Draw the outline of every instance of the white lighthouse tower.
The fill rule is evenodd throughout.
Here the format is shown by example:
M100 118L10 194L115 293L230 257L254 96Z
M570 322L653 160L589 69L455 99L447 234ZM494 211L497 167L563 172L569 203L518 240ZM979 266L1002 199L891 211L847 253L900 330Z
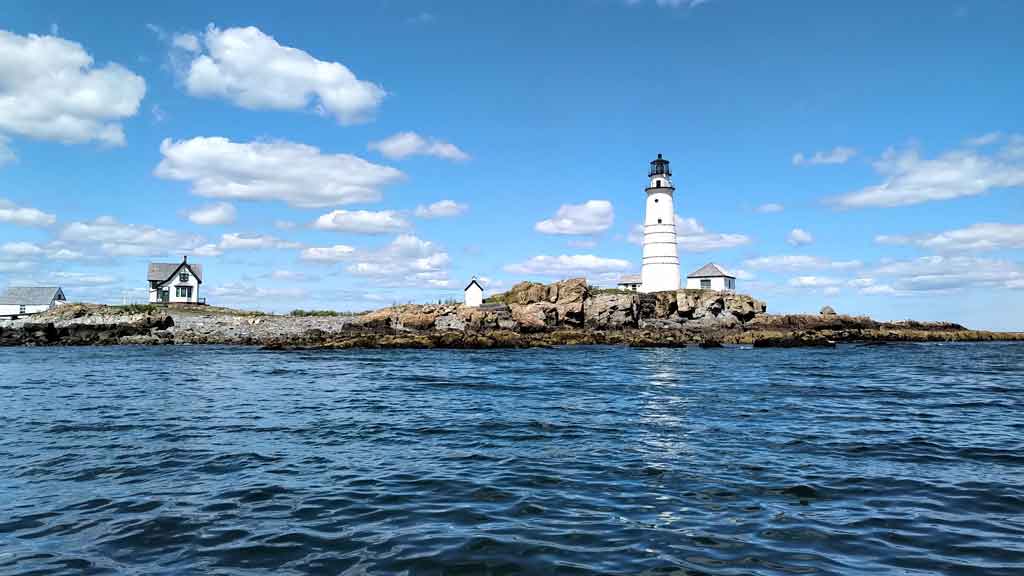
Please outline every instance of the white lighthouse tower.
M674 291L680 289L680 271L675 223L674 202L673 197L675 189L672 183L669 161L664 160L659 153L657 159L651 162L649 174L650 181L646 193L643 245L643 253L640 291L645 293L663 291Z

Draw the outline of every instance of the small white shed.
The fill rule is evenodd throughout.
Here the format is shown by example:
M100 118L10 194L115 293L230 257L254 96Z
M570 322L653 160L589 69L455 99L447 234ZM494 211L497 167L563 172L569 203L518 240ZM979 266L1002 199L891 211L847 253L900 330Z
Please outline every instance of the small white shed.
M686 289L699 289L731 292L735 290L735 277L726 272L723 268L716 264L712 263L708 263L687 276Z
M56 306L66 303L66 299L60 287L9 287L0 297L0 317L16 317L44 312Z
M478 282L476 278L473 278L464 290L464 302L467 307L480 307L483 301L483 288Z

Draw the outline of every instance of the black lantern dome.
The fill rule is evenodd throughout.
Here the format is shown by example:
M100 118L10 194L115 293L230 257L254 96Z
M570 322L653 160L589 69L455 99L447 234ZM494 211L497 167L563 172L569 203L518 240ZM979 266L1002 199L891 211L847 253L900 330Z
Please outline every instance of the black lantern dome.
M652 177L656 175L662 175L666 177L671 177L671 172L669 166L669 161L662 158L662 154L659 153L656 159L650 162L650 168L649 177Z

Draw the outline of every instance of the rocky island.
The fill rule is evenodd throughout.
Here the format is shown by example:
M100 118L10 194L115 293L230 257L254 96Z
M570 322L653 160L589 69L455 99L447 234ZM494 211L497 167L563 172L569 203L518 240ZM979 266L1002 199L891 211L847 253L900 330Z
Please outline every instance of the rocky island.
M880 322L864 316L840 315L827 307L815 315L769 315L766 304L747 295L705 290L681 290L646 294L590 287L582 277L550 284L523 282L504 293L490 297L480 308L453 304L400 305L359 314L320 313L305 315L275 315L206 306L108 306L88 304L68 304L26 319L0 322L0 346L209 344L252 345L276 349L305 348L503 348L590 344L615 344L650 347L717 346L741 343L759 347L832 346L839 342L895 342L1024 340L1024 333L976 331L954 323L902 321Z

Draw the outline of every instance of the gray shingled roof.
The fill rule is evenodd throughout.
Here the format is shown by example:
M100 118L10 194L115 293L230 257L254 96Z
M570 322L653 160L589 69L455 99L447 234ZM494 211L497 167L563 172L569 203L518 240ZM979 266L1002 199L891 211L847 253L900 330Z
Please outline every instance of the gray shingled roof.
M637 274L633 274L629 275L624 275L619 278L618 284L637 284L641 283L641 275Z
M0 297L0 304L7 305L49 305L60 292L63 295L59 287L9 287Z
M687 276L689 278L725 277L736 279L735 277L725 271L715 263L708 263Z
M162 282L168 280L177 270L183 264L181 262L177 263L149 263L147 275L147 280ZM203 270L201 264L189 262L188 265L200 282L203 282Z

